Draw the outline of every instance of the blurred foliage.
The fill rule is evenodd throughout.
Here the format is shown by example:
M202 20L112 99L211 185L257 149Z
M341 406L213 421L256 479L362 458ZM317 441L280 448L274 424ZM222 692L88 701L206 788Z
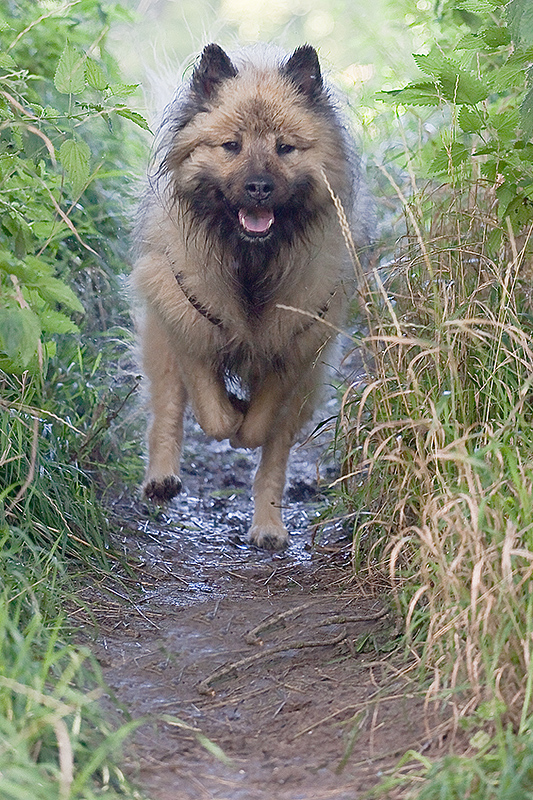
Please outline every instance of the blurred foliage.
M356 124L376 140L383 138L381 128L371 124L380 113L374 101L374 94L378 89L393 88L397 83L414 77L416 70L410 54L425 44L435 25L433 0L362 0L355 6L348 0L308 0L267 2L262 0L252 3L242 0L185 0L178 3L171 0L124 0L128 7L137 11L142 20L141 26L134 20L116 24L110 34L113 48L130 80L143 81L150 112L161 107L205 44L213 40L230 50L260 42L271 42L289 51L307 41L316 47L326 73L350 97Z
M533 90L531 84L533 57L533 25L529 0L513 0L508 5L502 0L447 0L439 5L438 34L428 52L413 55L422 75L401 89L389 90L379 94L380 99L405 107L431 107L444 110L446 123L438 127L422 148L413 148L409 154L417 178L443 179L455 186L464 186L478 178L495 191L499 220L509 219L516 234L533 220L533 145L530 140L533 132ZM501 233L496 229L491 236L493 251L501 244Z

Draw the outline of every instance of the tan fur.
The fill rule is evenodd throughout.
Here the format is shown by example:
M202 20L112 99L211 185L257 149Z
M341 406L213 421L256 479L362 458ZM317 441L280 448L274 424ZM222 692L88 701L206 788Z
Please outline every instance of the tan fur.
M339 132L325 116L315 113L295 86L281 75L278 67L267 68L250 63L241 67L237 76L221 83L206 112L196 114L171 140L166 152L166 175L146 196L141 221L141 253L132 275L135 288L145 310L140 329L144 371L148 382L152 417L149 433L149 462L144 483L145 494L155 499L167 499L178 491L184 408L188 402L205 434L218 440L229 439L234 447L263 448L253 487L255 507L249 539L259 547L282 548L289 538L280 513L288 454L298 432L312 414L334 332L325 322L342 325L349 289L347 258L334 206L320 171L324 170L335 193L349 204L349 166L340 153L343 147ZM226 242L214 240L206 225L194 221L194 213L182 194L206 171L223 187L226 198L237 205L243 182L252 169L271 174L283 192L304 176L312 176L314 200L321 208L321 218L300 239L280 248L267 267L274 277L267 301L259 314L250 314L232 276L234 256L227 252ZM247 404L230 398L220 368L222 356L238 351L242 366L239 376L250 391ZM222 145L239 135L243 147L237 155L226 152ZM280 139L296 149L283 157L275 150ZM286 305L323 317L324 322L277 306ZM220 321L219 325L200 313L194 302Z

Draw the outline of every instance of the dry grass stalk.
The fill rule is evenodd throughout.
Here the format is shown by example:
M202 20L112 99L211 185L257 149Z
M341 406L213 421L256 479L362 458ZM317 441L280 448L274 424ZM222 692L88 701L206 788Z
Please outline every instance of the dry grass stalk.
M388 559L390 579L398 607L404 612L414 654L434 675L430 693L439 694L443 688L462 689L457 695L457 716L465 715L484 702L505 704L508 717L520 726L531 712L532 689L531 637L533 633L533 602L530 591L533 577L532 495L533 475L533 418L529 409L533 379L533 325L524 314L531 311L531 291L527 282L531 260L531 229L518 239L508 222L502 227L492 214L490 199L478 189L474 195L479 206L463 208L457 195L425 226L417 208L406 202L408 229L403 248L392 265L364 276L360 287L367 312L365 346L369 349L372 369L362 390L349 389L343 398L340 425L345 444L344 474L339 484L345 506L365 509L367 515L356 531L355 546L365 543L371 569ZM504 237L498 253L489 245L492 230Z

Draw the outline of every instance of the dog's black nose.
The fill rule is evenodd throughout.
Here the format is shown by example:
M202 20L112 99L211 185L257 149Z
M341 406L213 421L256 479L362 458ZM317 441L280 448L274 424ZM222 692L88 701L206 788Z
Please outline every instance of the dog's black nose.
M267 177L257 177L249 180L245 185L245 189L250 198L256 201L266 200L272 193L274 189L273 181Z

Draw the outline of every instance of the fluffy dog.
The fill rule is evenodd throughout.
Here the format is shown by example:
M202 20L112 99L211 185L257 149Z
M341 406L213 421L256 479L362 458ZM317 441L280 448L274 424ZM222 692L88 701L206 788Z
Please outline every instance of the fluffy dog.
M368 242L368 203L351 142L332 97L323 80L316 51L307 44L285 58L264 50L246 51L231 59L216 43L206 46L188 82L181 87L163 122L148 190L141 205L138 226L139 255L132 278L144 311L140 332L144 372L148 382L152 418L148 434L149 462L143 488L145 497L160 504L169 501L181 490L180 469L184 411L188 402L205 434L218 440L228 439L237 448L261 448L261 459L254 481L254 513L249 535L252 544L269 549L282 549L289 537L280 515L287 460L296 435L313 411L335 330L343 321L353 275L333 198L341 202L360 246Z

